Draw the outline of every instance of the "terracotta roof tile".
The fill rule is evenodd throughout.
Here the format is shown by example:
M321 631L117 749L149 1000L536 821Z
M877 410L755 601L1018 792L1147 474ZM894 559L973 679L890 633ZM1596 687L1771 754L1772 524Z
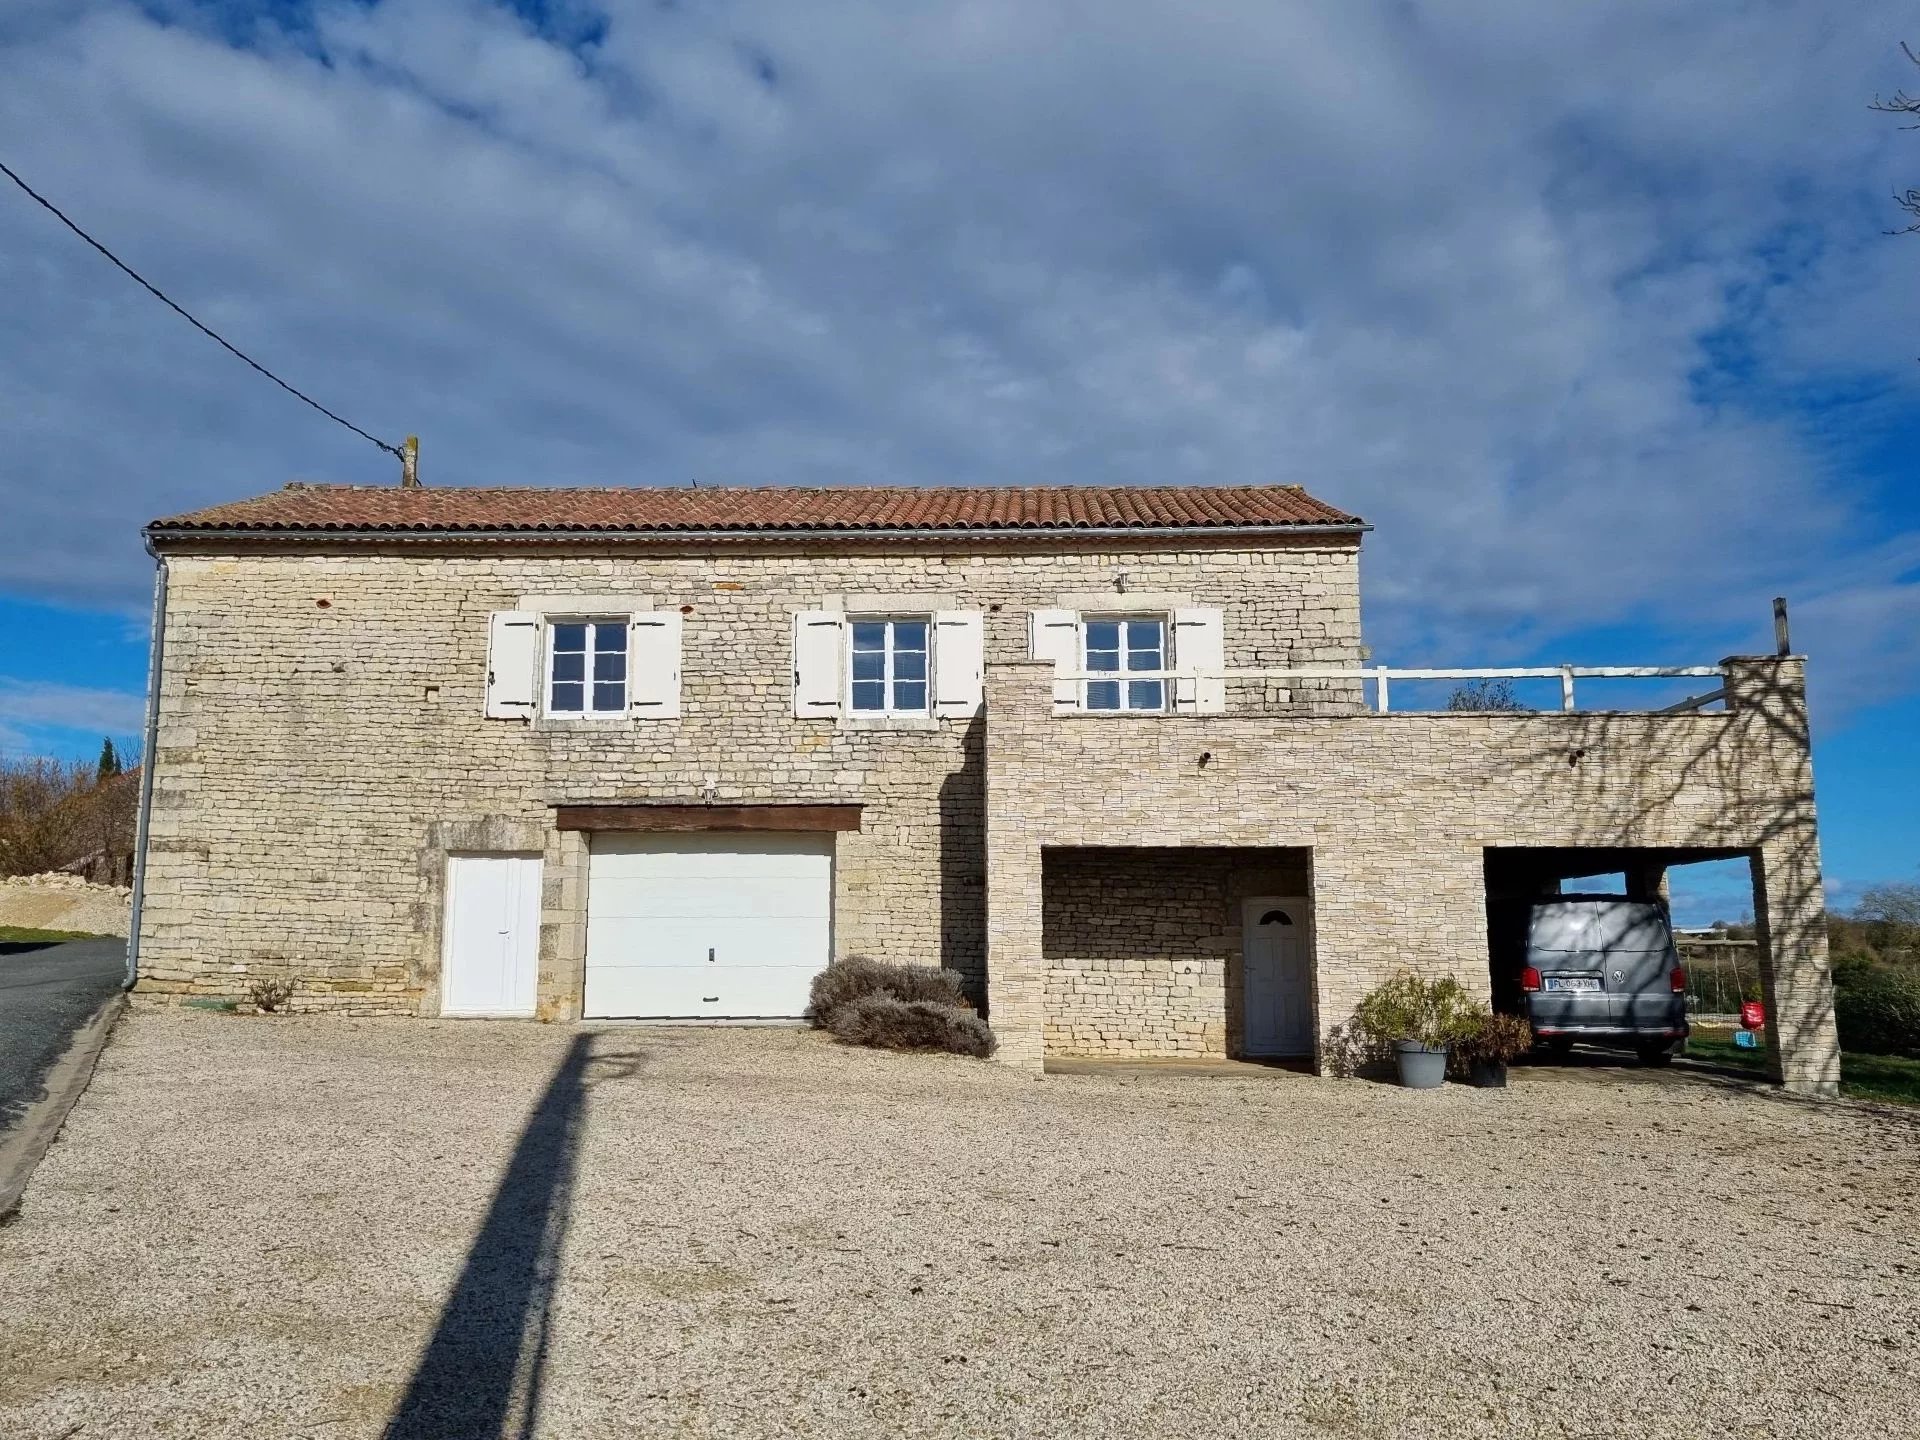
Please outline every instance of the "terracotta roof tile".
M1294 527L1365 528L1358 518L1315 499L1297 486L1173 486L721 488L409 488L295 484L265 495L157 520L148 528L160 536L222 531L579 533L965 531L989 532L1081 529Z

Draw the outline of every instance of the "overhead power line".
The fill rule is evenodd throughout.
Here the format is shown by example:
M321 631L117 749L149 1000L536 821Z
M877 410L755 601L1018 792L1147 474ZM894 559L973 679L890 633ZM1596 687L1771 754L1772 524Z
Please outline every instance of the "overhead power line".
M285 381L211 329L122 261L100 242L90 235L51 202L37 192L4 162L0 162L0 172L80 238L125 274L197 329L256 371L305 404L408 465L409 456L401 447L388 443L360 428Z

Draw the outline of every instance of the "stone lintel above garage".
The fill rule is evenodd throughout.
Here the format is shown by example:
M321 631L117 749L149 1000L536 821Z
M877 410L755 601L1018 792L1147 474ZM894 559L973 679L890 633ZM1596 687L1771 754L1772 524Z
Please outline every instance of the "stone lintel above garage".
M556 828L565 831L808 831L846 832L859 830L863 806L858 803L722 803L646 801L618 802L557 803L554 807Z

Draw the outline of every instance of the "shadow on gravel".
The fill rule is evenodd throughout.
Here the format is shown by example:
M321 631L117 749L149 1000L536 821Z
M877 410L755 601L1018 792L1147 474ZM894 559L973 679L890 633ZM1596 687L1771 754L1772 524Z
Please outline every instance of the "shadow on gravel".
M1855 1110L1868 1110L1884 1120L1920 1129L1920 1107L1867 1097L1851 1097L1840 1101L1787 1091L1763 1073L1702 1058L1679 1056L1667 1067L1648 1067L1625 1053L1582 1046L1560 1061L1533 1059L1516 1065L1515 1074L1551 1084L1620 1083L1736 1094L1764 1103L1818 1110L1838 1104Z
M385 1440L497 1440L531 1436L538 1415L549 1337L549 1321L569 1215L587 1091L595 1080L623 1078L637 1073L644 1058L637 1052L593 1054L593 1034L576 1035L524 1128L432 1338L384 1433Z

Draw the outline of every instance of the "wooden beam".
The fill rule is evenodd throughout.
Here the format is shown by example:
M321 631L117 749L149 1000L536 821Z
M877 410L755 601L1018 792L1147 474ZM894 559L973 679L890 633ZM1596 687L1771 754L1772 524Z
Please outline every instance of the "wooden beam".
M557 829L575 831L689 832L694 831L779 831L842 832L860 829L861 804L674 804L643 802L555 806Z

